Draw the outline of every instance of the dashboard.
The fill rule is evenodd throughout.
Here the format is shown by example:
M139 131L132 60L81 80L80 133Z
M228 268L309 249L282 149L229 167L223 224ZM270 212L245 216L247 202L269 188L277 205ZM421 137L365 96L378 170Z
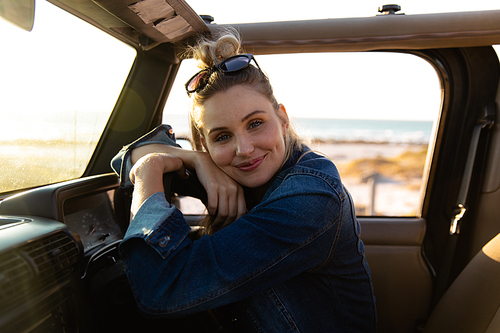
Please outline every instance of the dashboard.
M79 235L84 247L85 253L98 246L123 239L123 233L118 224L114 212L114 203L113 198L114 190L110 190L104 192L67 199L63 205L63 221L68 227Z
M8 215L23 219L32 217L49 219L63 224L73 233L77 234L85 254L108 244L115 243L123 238L128 222L116 217L114 195L118 187L118 177L112 173L102 175L83 178L42 187L20 193L9 197L0 202L0 215Z
M115 217L115 193L118 187L118 180L115 174L106 174L45 186L19 193L0 201L0 332L77 332L106 332L117 328L121 322L129 324L118 315L122 311L136 312L134 304L117 248L129 221ZM92 321L88 320L88 313L92 313Z

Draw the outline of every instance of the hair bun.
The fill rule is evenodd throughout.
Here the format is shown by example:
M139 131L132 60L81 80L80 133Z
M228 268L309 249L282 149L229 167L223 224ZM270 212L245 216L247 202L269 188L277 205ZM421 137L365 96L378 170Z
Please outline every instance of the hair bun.
M209 39L205 37L201 37L196 46L190 50L192 55L198 62L198 67L203 68L211 67L232 56L240 54L241 50L241 40L238 32L233 29L227 29L218 34L218 36L214 39Z
M239 37L232 34L227 34L222 36L217 40L214 55L215 64L216 64L232 56L236 55L240 53L241 45L241 40L240 42Z

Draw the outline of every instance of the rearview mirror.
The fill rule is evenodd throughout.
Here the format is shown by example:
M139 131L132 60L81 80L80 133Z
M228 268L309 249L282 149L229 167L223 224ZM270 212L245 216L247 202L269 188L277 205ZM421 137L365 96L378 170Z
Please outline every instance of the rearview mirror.
M31 31L33 27L34 22L35 4L35 0L0 0L0 17L9 22L27 31Z

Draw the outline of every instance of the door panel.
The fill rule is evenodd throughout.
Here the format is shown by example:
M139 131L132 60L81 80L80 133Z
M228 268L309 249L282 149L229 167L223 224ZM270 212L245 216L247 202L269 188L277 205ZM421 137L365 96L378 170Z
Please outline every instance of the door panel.
M413 332L419 321L424 320L429 310L431 300L433 275L422 253L422 244L425 233L425 220L417 218L360 218L361 228L361 237L365 245L365 252L371 271L375 295L377 300L378 324L379 332Z

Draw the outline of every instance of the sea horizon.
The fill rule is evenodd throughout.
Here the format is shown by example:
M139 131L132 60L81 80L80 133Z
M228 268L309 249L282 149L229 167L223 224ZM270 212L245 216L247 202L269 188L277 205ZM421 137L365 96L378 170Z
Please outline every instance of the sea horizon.
M292 117L291 122L299 136L312 141L333 142L345 142L354 143L358 142L375 143L421 144L428 144L432 135L433 121L389 120L346 119L324 118L298 118ZM96 124L96 119L92 118L78 118L78 122L71 118L65 119L69 126L62 127L57 131L48 132L43 130L46 126L43 121L39 125L40 131L24 133L22 129L17 129L14 134L10 135L5 134L0 140L5 145L18 144L23 141L23 146L35 141L46 142L59 142L59 144L66 144L77 143L86 144L99 138L96 132L100 130ZM190 136L190 129L187 115L173 114L165 114L163 122L172 126L177 136L185 138ZM102 121L101 125L106 122Z
M348 119L317 118L295 118L295 123L298 134L303 137L307 137L316 140L342 142L363 142L386 143L429 144L428 143L432 133L433 125L432 121L389 120Z

